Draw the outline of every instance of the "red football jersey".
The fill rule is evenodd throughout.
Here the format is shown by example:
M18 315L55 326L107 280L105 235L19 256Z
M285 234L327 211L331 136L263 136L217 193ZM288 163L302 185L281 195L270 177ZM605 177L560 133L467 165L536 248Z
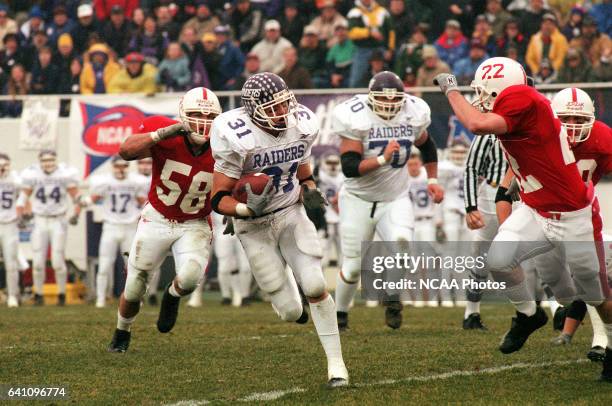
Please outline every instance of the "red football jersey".
M612 172L612 129L604 123L600 121L595 121L589 137L585 141L578 143L572 147L577 163L578 168L581 174L583 181L587 182L592 179L593 184L597 184L602 177L608 173Z
M212 185L214 161L210 147L198 156L194 156L186 142L184 137L176 136L161 141L151 148L151 154L153 161L151 185L148 196L150 204L166 218L176 221L183 221L204 218L211 213L210 198L210 193ZM164 116L152 116L145 119L139 128L140 132L151 132L178 122Z
M578 210L587 206L592 201L592 187L587 186L580 175L565 132L561 130L561 123L554 115L548 99L533 88L526 85L517 85L506 88L497 98L492 111L504 118L508 129L507 133L498 135L510 165L520 185L520 193L522 201L529 206L537 210L563 212Z

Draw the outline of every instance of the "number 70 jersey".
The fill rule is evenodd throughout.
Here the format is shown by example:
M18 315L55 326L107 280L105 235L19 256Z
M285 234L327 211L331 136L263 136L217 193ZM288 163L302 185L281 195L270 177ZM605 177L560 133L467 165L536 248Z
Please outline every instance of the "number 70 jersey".
M332 114L332 133L345 139L360 141L363 147L362 159L375 157L382 155L385 148L391 140L396 140L401 146L399 153L395 153L390 163L362 176L345 179L345 186L346 190L366 201L392 201L403 195L407 195L409 188L409 176L405 166L410 154L411 148L414 143L431 123L431 115L429 106L420 98L407 95L400 111L391 120L384 120L374 113L368 105L367 95L358 95L336 106Z

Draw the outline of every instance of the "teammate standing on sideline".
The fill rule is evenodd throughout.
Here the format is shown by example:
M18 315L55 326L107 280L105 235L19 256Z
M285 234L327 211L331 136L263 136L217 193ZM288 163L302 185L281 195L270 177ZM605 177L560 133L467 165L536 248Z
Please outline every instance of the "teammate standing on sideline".
M0 244L5 269L6 279L6 284L8 296L7 303L8 307L18 307L19 303L18 297L19 293L18 250L19 237L18 220L16 207L16 203L20 192L21 184L20 180L16 172L11 170L9 156L0 152Z
M17 213L21 217L28 200L33 195L32 209L34 216L34 226L32 232L33 267L34 299L35 305L44 305L43 293L48 249L51 244L51 261L58 289L58 305L64 306L67 278L67 269L65 261L65 248L67 232L67 221L65 216L68 209L67 195L72 198L74 211L72 216L68 222L72 225L76 225L80 211L78 186L79 182L76 169L69 167L63 163L58 164L56 151L44 150L39 153L39 164L35 164L25 169L22 173L22 189L17 206Z

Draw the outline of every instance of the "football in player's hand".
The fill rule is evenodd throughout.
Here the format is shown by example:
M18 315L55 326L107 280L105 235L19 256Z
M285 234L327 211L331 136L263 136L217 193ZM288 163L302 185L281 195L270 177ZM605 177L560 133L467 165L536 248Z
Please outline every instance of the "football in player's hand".
M232 195L235 199L242 203L247 203L247 194L245 188L247 184L250 184L251 189L254 194L261 194L269 180L269 176L264 173L257 173L253 174L247 175L238 180L234 187Z

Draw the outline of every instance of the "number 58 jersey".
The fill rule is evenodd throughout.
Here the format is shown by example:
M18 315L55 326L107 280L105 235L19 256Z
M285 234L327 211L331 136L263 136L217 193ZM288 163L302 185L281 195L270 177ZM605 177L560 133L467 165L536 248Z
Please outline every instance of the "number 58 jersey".
M153 162L151 185L148 196L149 202L153 207L167 219L181 222L204 218L211 213L210 199L214 162L209 146L200 155L194 155L183 136L176 136L160 141L151 148L151 155ZM151 132L178 122L164 116L152 116L145 119L139 129L140 133Z
M408 193L409 185L409 176L405 166L410 154L411 148L414 143L431 123L431 115L429 106L419 98L407 95L403 107L391 120L384 120L374 113L368 105L367 95L358 95L336 106L333 111L331 128L333 134L347 139L361 141L363 148L362 159L376 157L382 154L390 140L396 140L401 146L399 153L395 153L390 163L362 176L345 179L345 187L347 191L367 201L391 201Z
M211 132L211 145L215 161L215 170L233 179L239 179L245 175L261 172L265 173L272 178L274 195L263 212L267 213L293 205L299 200L300 188L296 176L299 165L309 163L311 148L319 132L318 118L306 107L299 104L296 116L297 125L281 133L278 137L274 137L253 124L246 111L240 108L223 113L214 120Z

